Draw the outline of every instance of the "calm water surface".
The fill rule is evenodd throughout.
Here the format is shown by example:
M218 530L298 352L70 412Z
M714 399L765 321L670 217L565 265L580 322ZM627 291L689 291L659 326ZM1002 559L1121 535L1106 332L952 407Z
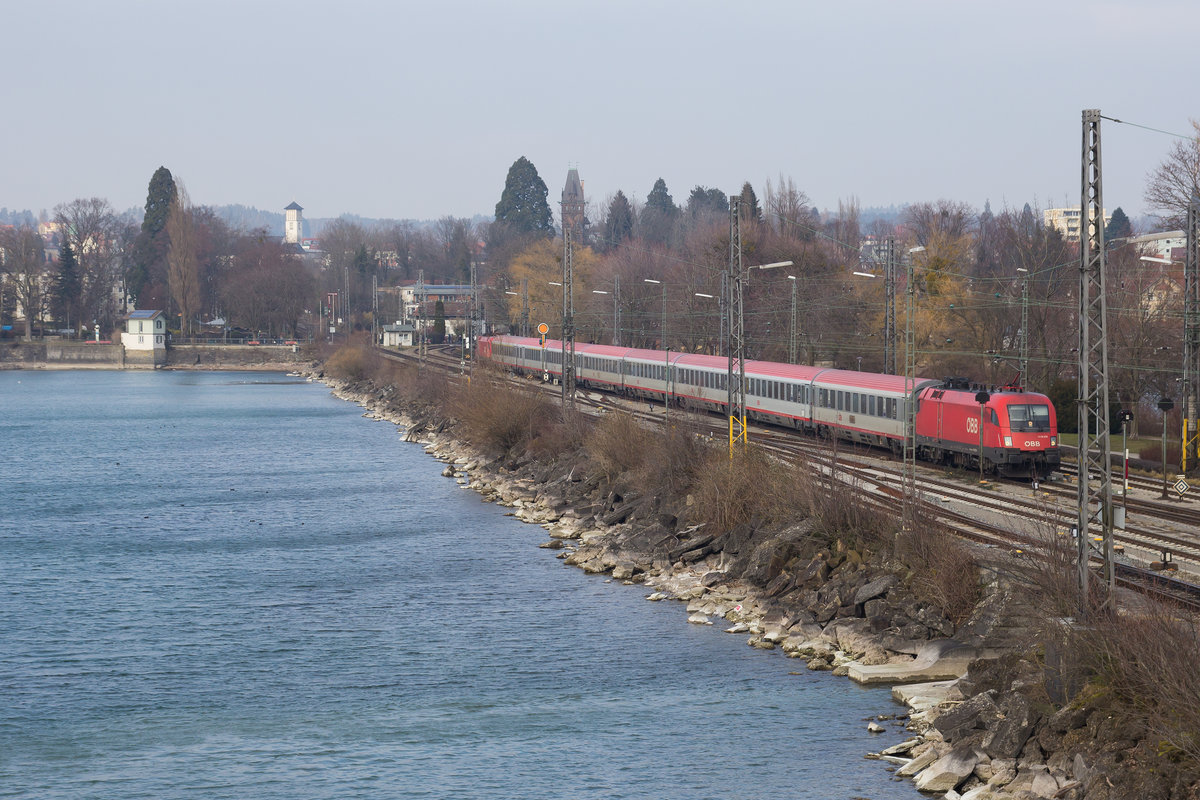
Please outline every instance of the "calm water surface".
M536 547L546 532L517 522L440 475L441 465L324 388L269 373L0 372L0 798L916 798L920 794L862 755L902 739L898 728L875 738L865 733L865 716L899 711L885 690L868 690L745 645L745 638L686 624L682 604L645 602L645 591L585 575Z

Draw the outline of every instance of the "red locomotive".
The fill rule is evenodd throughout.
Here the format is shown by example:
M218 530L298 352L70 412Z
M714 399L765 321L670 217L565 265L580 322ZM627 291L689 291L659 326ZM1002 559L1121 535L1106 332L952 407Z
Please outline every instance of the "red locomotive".
M752 419L902 452L910 397L916 396L915 442L919 459L978 469L982 457L984 471L1009 477L1046 477L1059 463L1055 409L1046 396L1010 386L991 391L958 378L937 381L917 378L910 390L902 376L760 361L745 362L747 416ZM654 350L576 343L576 380L583 386L671 403L723 411L727 400L727 358ZM479 339L478 355L516 370L547 378L561 376L563 357L561 341L495 335Z

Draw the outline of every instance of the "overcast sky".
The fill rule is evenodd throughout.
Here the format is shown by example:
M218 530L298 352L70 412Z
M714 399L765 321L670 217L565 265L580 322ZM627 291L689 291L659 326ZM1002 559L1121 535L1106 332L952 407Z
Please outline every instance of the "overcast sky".
M143 205L151 173L162 164L186 184L195 204L238 203L276 211L297 200L310 218L352 213L370 217L423 219L493 213L511 163L523 154L536 165L556 209L568 167L578 167L590 201L599 205L619 188L640 203L660 176L680 204L696 184L736 193L748 179L762 197L765 180L788 176L822 210L854 197L863 208L949 198L983 208L1079 204L1082 109L1140 125L1186 135L1200 112L1200 48L1193 46L1200 13L1196 0L1150 0L977 3L963 0L882 0L723 2L634 0L380 1L3 0L4 47L0 47L0 206L38 211L78 197L104 196L120 209ZM1102 125L1103 201L1136 217L1144 212L1144 180L1177 140L1161 133L1106 121Z

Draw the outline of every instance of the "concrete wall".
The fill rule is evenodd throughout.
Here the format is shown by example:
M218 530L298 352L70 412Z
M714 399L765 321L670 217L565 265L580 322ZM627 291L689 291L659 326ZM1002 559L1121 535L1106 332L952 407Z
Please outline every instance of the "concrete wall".
M85 344L74 341L65 342L51 340L47 341L29 342L0 341L0 363L29 366L47 364L67 366L112 368L117 369L122 368L124 359L124 349L118 344Z
M0 340L0 366L12 368L42 368L46 367L124 369L152 369L158 367L205 369L247 369L288 370L308 363L299 347L287 345L248 346L244 345L182 345L163 351L126 350L119 344L84 344L77 342L42 341L24 342Z
M298 346L284 345L180 345L169 348L167 352L167 367L211 369L261 367L268 369L297 366L308 363Z

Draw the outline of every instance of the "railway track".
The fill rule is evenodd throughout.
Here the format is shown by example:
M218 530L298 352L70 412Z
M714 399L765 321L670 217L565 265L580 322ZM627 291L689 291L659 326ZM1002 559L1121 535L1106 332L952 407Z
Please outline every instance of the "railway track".
M942 524L956 535L983 545L1018 552L1038 549L1056 537L1069 536L1077 518L1077 496L1074 484L1052 481L1042 483L1037 492L1015 482L968 484L964 473L956 480L942 469L919 466L916 486L921 517ZM802 458L823 470L825 480L854 481L863 493L864 501L899 517L904 502L902 472L893 458L844 443L830 444L791 432L751 425L750 437L779 457L789 459ZM1200 514L1192 507L1180 507L1130 496L1127 508L1131 516L1146 517L1146 522L1115 533L1114 541L1124 552L1148 560L1170 561L1200 575L1200 538L1172 531L1165 523L1195 527L1200 520ZM1116 564L1122 585L1200 610L1200 586L1138 565L1127 555ZM576 394L576 404L597 414L618 408L651 424L664 423L663 406L581 389ZM446 372L452 378L469 375L472 366L463 362L456 348L430 348L423 365ZM727 436L726 420L680 410L678 414L716 439ZM556 398L561 394L560 386L536 380L520 381ZM414 354L380 351L386 358L407 363L419 362ZM1096 529L1085 534L1097 537Z

